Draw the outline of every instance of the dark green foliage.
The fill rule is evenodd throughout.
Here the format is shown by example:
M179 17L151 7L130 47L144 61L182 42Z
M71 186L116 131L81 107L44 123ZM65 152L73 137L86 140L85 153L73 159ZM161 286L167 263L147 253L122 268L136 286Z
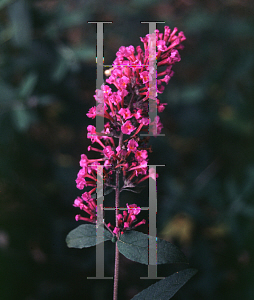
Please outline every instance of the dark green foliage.
M115 236L111 239L112 243L116 243L117 241L117 237Z
M137 231L130 231L122 234L117 242L118 248L119 250L124 256L133 261L148 265L149 264L148 257L148 238L153 240L155 242L156 237L152 237ZM157 238L157 264L182 263L187 263L186 257L184 255L177 247L170 243L164 240Z
M88 224L83 224L73 230L67 235L66 240L67 246L70 248L79 248L79 249L91 247L96 245L101 238L103 242L103 236L98 236L97 233L96 225ZM112 235L109 231L105 229L104 232L104 241L110 240L112 239Z
M171 299L180 288L192 277L197 273L197 270L193 269L186 269L181 271L177 272L170 276L150 286L146 289L131 299L136 300L152 300L156 299L161 300L166 300Z

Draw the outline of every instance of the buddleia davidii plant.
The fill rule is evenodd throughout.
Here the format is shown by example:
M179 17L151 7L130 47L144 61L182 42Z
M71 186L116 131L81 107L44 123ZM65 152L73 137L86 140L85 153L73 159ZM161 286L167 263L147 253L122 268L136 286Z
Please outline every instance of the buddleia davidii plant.
M155 180L158 176L153 168L148 168L148 153L152 150L149 144L149 137L141 137L141 133L152 132L154 136L159 135L163 126L158 115L153 121L149 117L149 95L153 91L148 87L151 79L151 74L155 74L156 80L156 95L161 95L174 73L172 69L173 65L181 60L179 50L183 48L182 42L186 39L182 31L177 34L178 28L171 30L165 25L163 34L158 31L140 39L143 43L143 50L140 46L136 46L136 53L133 46L126 47L122 46L117 53L112 67L108 72L110 76L102 86L96 90L94 97L98 105L90 108L87 114L89 118L93 119L97 116L103 117L106 121L103 132L96 132L96 128L92 124L87 127L87 138L92 141L87 150L99 153L100 158L88 158L86 154L81 154L80 167L76 181L77 188L82 191L86 186L88 190L75 199L73 206L79 208L82 213L75 216L76 221L86 222L70 232L67 236L66 240L68 247L81 249L94 246L99 242L111 241L116 244L115 251L114 300L118 299L117 295L119 264L119 252L129 259L142 264L149 264L149 241L157 244L157 259L156 264L187 263L186 257L178 248L169 242L143 233L134 229L146 223L145 219L139 220L140 207L136 204L126 204L126 209L120 213L120 193L124 190L136 192L140 183L150 178ZM193 269L186 269L170 276L156 283L137 295L132 299L170 299L197 271ZM105 195L115 190L115 225L106 222L107 217L101 205L97 206L96 192L101 186ZM103 212L103 219L104 235L98 239L97 232L97 218L99 210ZM161 103L160 99L156 96L156 106L158 114L164 111L166 103ZM151 66L151 62L157 62L157 72Z

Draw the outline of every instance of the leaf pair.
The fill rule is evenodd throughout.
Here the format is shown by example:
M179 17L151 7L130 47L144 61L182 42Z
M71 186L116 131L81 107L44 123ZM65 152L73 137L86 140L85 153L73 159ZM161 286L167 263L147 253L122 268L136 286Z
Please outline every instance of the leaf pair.
M176 246L164 240L157 238L135 231L129 231L122 234L117 242L118 248L121 254L122 254L129 259L146 265L151 264L151 258L149 262L148 249L149 241L150 239L150 245L157 246L157 251L150 251L150 257L152 252L157 253L157 262L153 259L154 264L181 263L187 263L186 257L184 255ZM156 299L165 300L171 299L175 294L190 278L196 274L197 270L193 269L185 269L170 276L152 285L132 298L134 300L152 300ZM96 225L88 224L83 224L70 232L67 236L66 240L68 247L81 249L93 246L103 241L112 240L113 236L110 232L102 227L97 229ZM104 229L104 235L101 234Z
M184 255L177 247L170 243L164 240L147 235L140 232L134 231L129 231L122 234L117 242L118 248L121 254L122 254L127 258L133 261L148 265L149 264L156 264L179 263L187 263L186 257ZM98 236L98 232L102 233L103 228L100 228L100 231L97 232L96 225L90 224L83 224L78 227L70 232L67 236L66 241L68 247L73 248L77 248L81 249L93 246L103 241L103 236ZM158 258L154 257L149 261L148 253L148 249L149 241L155 248L157 242L157 249L150 250L150 257L153 252L156 256L156 253ZM113 236L109 231L105 229L104 232L104 241L112 240Z

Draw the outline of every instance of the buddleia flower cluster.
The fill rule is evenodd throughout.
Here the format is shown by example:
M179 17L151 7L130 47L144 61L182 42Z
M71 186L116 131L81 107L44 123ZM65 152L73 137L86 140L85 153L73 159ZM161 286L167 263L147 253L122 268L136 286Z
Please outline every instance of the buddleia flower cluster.
M87 114L89 118L94 119L96 115L104 118L105 123L103 132L96 132L96 127L92 125L87 126L87 138L92 141L88 148L88 152L99 152L100 158L90 158L85 154L81 154L80 167L76 181L77 188L82 190L86 187L90 189L75 200L74 205L86 213L87 217L77 215L75 219L95 223L97 210L96 199L92 196L99 184L103 184L104 191L108 188L126 190L133 188L150 177L154 179L158 176L153 168L148 169L148 153L152 151L148 144L150 136L142 137L141 133L147 134L150 128L155 136L161 133L163 126L158 115L152 121L149 117L149 96L152 92L148 85L153 75L156 79L156 96L162 93L174 73L172 69L173 65L181 60L179 50L183 49L182 42L186 39L182 31L178 33L177 27L172 30L166 25L162 34L157 30L152 34L147 34L144 38L140 38L144 49L137 45L136 52L134 46L120 47L110 71L110 75L100 89L96 90L94 97L97 105L90 108ZM131 204L122 214L118 214L116 227L109 224L116 235L120 231L133 229L138 225L145 224L145 219L135 225L140 209L136 204ZM156 97L157 113L162 113L167 103L161 103L160 99ZM99 183L97 174L98 166L103 166L103 176ZM151 62L156 62L158 69L151 68ZM120 174L120 181L116 183L116 173Z

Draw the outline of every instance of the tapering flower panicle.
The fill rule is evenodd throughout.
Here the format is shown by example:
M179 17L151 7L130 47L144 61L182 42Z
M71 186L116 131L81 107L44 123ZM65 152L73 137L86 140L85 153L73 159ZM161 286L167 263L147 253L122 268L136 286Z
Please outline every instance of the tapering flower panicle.
M102 84L101 89L97 89L94 96L97 106L91 107L86 115L93 120L97 115L105 118L106 122L102 132L96 132L96 128L92 124L87 127L87 138L91 140L91 144L87 149L100 154L101 158L89 159L85 154L81 155L80 164L81 168L76 179L77 188L82 190L86 187L93 187L86 195L91 195L95 191L98 184L97 173L98 166L103 166L103 186L116 188L115 183L115 173L121 171L122 177L122 186L120 191L126 188L132 188L149 177L156 179L155 170L148 170L148 152L152 152L148 145L149 137L140 138L140 133L148 133L149 125L153 125L151 130L155 136L160 133L163 126L158 115L153 121L149 117L149 97L155 94L155 106L158 113L162 112L167 104L161 102L157 95L163 93L165 87L173 75L172 66L181 59L178 50L183 48L182 42L186 39L182 31L177 34L177 27L172 30L166 25L162 34L157 30L152 34L148 34L144 38L140 38L143 43L144 51L140 46L136 46L136 53L133 46L126 47L121 46L116 54L116 58L110 71L110 76L105 81L110 85ZM96 204L94 199L86 200L82 197L75 200L74 205L90 215L89 222L94 222L96 213ZM135 220L138 209L132 210L127 204L129 217L120 214L119 224L116 224L116 231L129 229L133 228L132 224ZM149 87L150 81L155 79L155 90ZM157 63L157 71L152 67L152 63ZM76 220L85 219L76 215ZM117 145L116 138L119 141Z

